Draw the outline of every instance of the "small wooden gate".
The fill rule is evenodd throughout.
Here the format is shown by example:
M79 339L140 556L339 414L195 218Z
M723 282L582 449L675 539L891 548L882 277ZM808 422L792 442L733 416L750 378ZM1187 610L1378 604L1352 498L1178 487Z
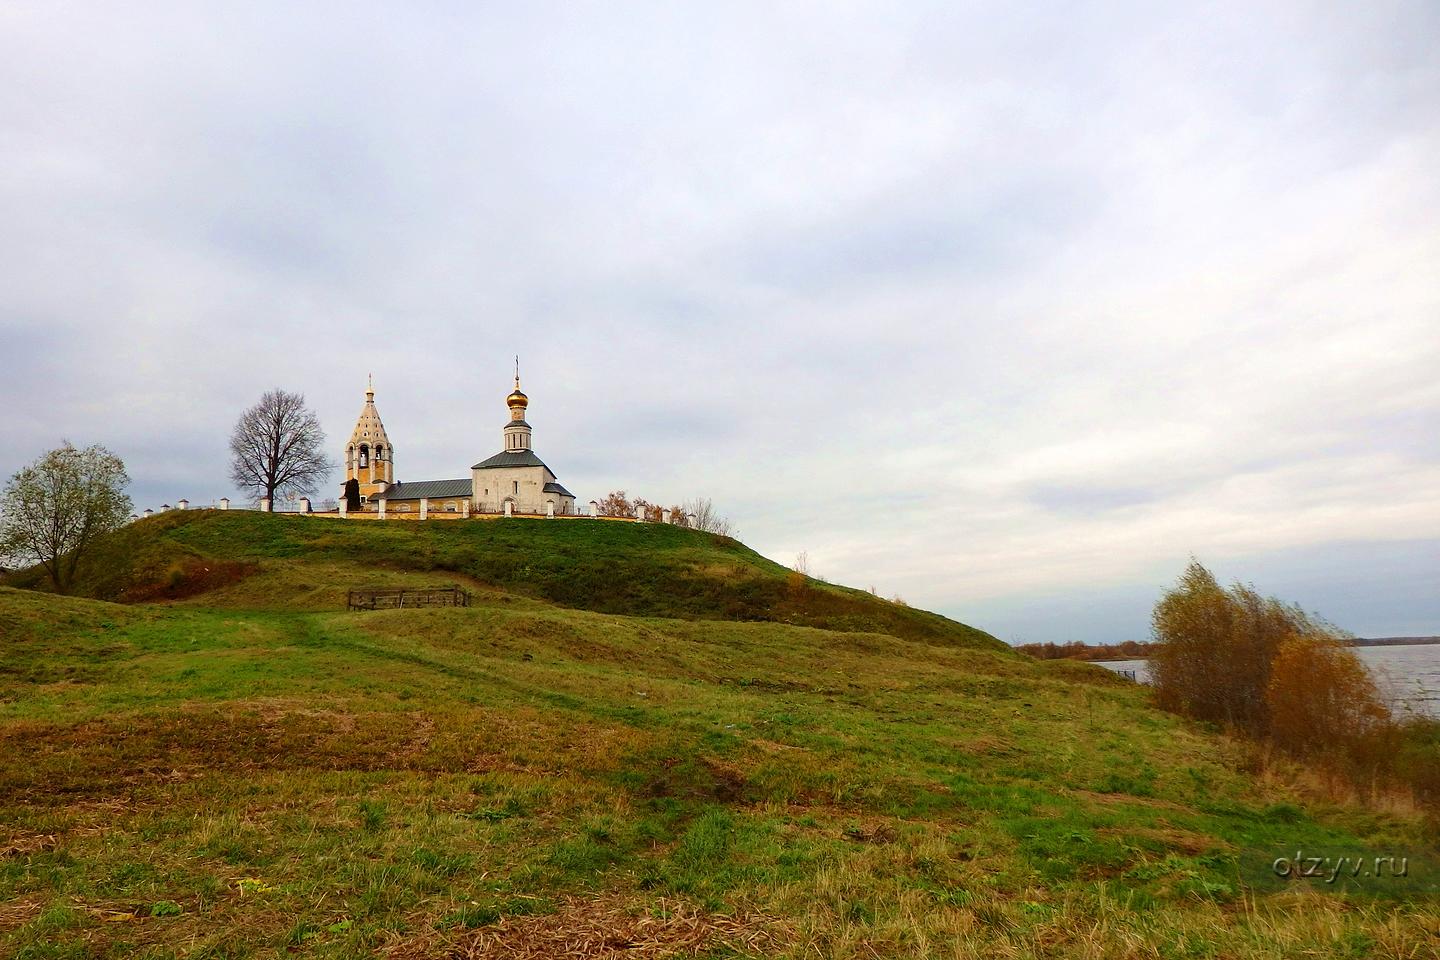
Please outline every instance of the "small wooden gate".
M470 598L469 592L456 586L422 588L369 588L348 591L347 610L397 609L427 607L468 607Z

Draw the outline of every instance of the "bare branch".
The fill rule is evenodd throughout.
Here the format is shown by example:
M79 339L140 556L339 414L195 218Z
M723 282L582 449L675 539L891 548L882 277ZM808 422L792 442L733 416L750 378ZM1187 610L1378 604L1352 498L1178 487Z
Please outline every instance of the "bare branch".
M258 403L244 412L233 429L230 443L231 457L231 478L238 488L255 497L274 501L277 495L310 495L327 480L336 465L324 452L326 437L317 417L305 404L304 396L276 389L263 394Z
M691 517L690 524L696 529L721 536L733 536L730 521L719 514L709 498L697 498L684 504L684 512Z

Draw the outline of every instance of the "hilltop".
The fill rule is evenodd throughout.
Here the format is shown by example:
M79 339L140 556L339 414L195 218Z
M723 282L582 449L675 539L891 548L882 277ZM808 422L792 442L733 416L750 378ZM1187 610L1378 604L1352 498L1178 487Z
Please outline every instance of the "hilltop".
M1433 852L1433 835L1417 815L1337 806L1257 768L1244 747L1148 707L1143 691L1094 665L1019 657L981 630L838 586L796 579L739 543L673 527L585 521L366 522L209 512L163 515L122 529L80 573L81 598L0 587L0 957L557 956L583 942L594 956L810 957L1419 955L1431 946L1440 914L1428 888L1277 887L1263 871L1279 849ZM351 586L460 583L474 592L470 608L345 612Z

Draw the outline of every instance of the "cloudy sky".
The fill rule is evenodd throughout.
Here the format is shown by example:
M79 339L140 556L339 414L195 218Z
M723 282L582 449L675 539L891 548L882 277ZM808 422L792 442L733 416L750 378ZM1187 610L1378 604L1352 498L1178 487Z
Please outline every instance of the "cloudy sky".
M47 0L0 5L0 472L7 475L61 440L106 443L128 462L137 507L229 495L225 442L236 415L272 386L304 392L339 450L359 411L368 372L404 479L452 478L498 448L513 354L520 353L538 451L583 502L618 487L662 501L711 496L754 548L786 563L805 550L813 572L960 617L1011 641L1143 639L1154 598L1194 554L1220 574L1296 600L1362 635L1440 633L1440 13L1434 2L1166 4L742 3L67 4Z

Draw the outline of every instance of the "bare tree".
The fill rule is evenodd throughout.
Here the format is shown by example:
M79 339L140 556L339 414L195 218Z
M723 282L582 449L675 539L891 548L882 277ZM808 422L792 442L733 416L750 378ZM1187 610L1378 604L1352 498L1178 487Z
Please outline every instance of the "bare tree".
M696 529L721 536L733 536L730 522L716 511L712 501L708 498L696 498L685 505L684 512L692 516L691 525Z
M244 412L235 425L230 442L232 480L241 489L273 503L277 494L311 495L334 469L334 463L323 453L326 437L317 417L305 404L304 396L276 389L264 394L258 403Z
M0 499L0 555L42 565L59 594L69 591L79 562L97 536L120 527L131 514L132 504L124 489L130 481L122 461L103 446L94 445L81 450L68 442L11 476Z
M791 600L798 603L804 600L809 590L809 570L808 553L803 551L796 555L795 561L787 576L787 590Z
M733 529L728 520L718 514L709 498L698 498L667 508L637 496L632 500L627 499L625 491L614 491L600 502L600 515L615 516L636 516L652 522L660 522L668 508L673 525L689 527L722 536L734 536Z

